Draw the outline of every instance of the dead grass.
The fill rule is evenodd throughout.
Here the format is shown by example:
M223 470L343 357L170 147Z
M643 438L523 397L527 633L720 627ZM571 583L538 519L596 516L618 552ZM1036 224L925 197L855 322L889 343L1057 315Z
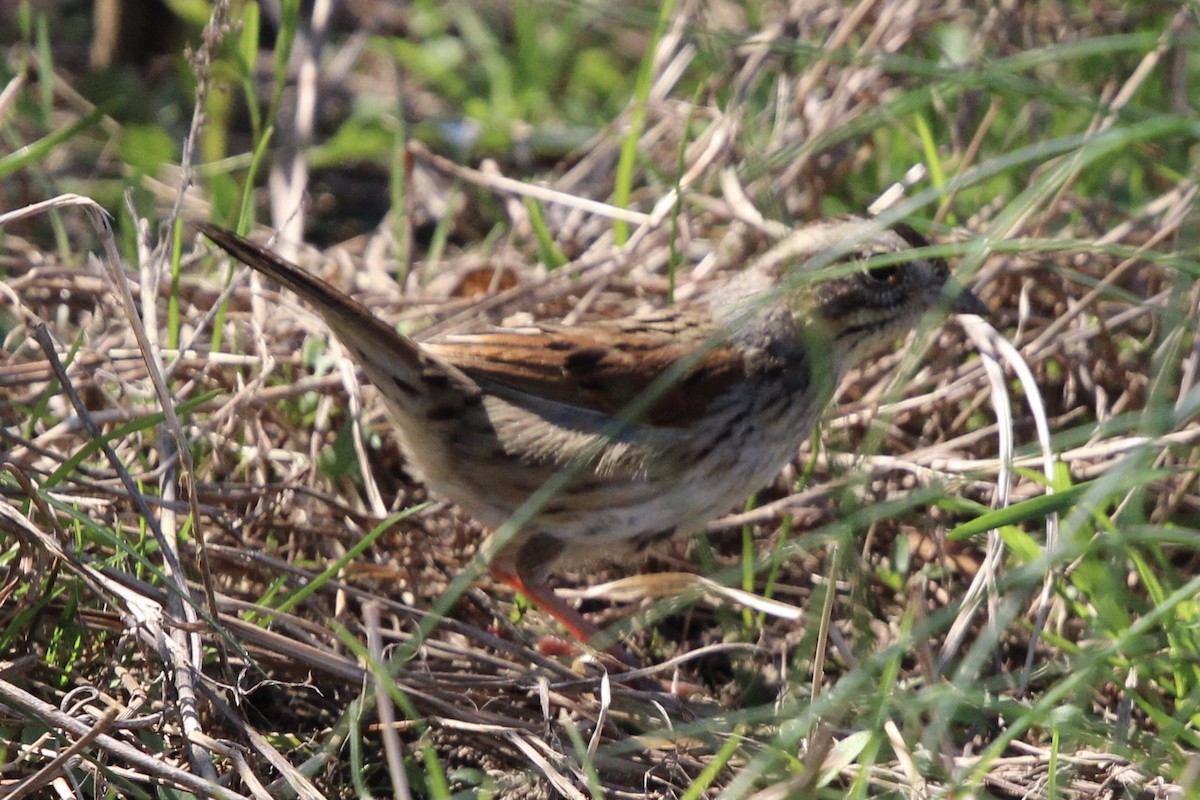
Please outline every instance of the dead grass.
M1165 76L1176 44L1113 56L1111 70L1082 89L1107 92L1092 113L1045 134L1044 151L995 133L987 85L1012 125L1064 108L1013 88L1019 77L1054 89L1054 76L998 68L966 87L949 67L927 79L888 60L927 51L945 25L959 26L1000 59L1118 31L1142 21L1048 5L1011 14L894 2L825 5L751 29L737 7L683 5L666 25L645 110L629 244L615 244L610 219L557 201L538 205L566 266L542 268L535 218L500 175L518 172L512 164L467 172L414 145L403 216L301 261L405 329L429 331L538 316L574 320L681 300L769 245L781 219L802 220L872 199L919 140L909 113L937 120L944 193L916 186L899 212L957 222L937 232L1037 379L1054 437L1059 505L1025 507L1001 526L1006 556L989 563L983 538L948 539L954 527L988 513L1001 473L992 391L964 333L955 322L917 333L911 345L867 364L848 379L814 449L758 496L755 508L711 524L706 542L676 544L637 569L702 571L806 609L800 625L693 598L642 609L629 640L657 676L679 680L687 699L668 702L609 681L543 618L482 578L435 615L474 553L481 529L408 478L374 398L307 308L238 272L230 282L210 254L185 237L176 282L154 221L141 231L128 304L82 242L96 241L76 211L57 218L71 246L56 250L40 224L9 231L2 260L0 526L8 541L0 561L0 787L14 796L153 795L157 783L202 795L340 797L365 792L467 797L678 797L925 796L985 791L998 797L1168 797L1190 786L1196 700L1192 635L1171 621L1187 618L1195 592L1195 262L1185 238L1196 194L1192 177L1146 167L1140 193L1116 200L1096 191L1106 160L1088 147L1123 134L1107 158L1152 161L1155 147L1195 142L1195 131L1138 134L1123 110L1148 78ZM546 186L580 200L609 198L627 117L542 174ZM1046 496L1032 418L1014 389L1017 466L1010 503ZM737 68L683 91L727 40ZM570 588L630 574L632 564L561 577ZM629 626L630 607L585 600L595 618ZM989 589L977 614L959 603L982 569ZM213 199L200 179L188 204L199 217ZM1059 543L1043 541L1049 510L1063 516ZM157 371L180 428L163 418ZM131 313L145 325L153 355L134 337ZM744 564L745 536L761 553L752 571ZM398 751L409 761L407 780L392 769ZM946 644L956 615L965 635ZM969 178L990 168L1008 181ZM38 345L39 324L56 344ZM807 43L826 55L801 59Z

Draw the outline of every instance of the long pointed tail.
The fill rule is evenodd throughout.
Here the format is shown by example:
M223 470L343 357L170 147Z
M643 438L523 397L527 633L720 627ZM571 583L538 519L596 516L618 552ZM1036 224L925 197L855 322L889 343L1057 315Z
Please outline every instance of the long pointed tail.
M316 309L337 337L352 353L363 366L369 378L400 411L400 415L428 413L430 408L445 407L448 402L454 404L479 393L475 384L458 370L426 353L414 342L374 316L368 308L321 280L307 273L294 264L262 247L230 231L208 223L200 223L198 227L209 238L232 256L295 292Z

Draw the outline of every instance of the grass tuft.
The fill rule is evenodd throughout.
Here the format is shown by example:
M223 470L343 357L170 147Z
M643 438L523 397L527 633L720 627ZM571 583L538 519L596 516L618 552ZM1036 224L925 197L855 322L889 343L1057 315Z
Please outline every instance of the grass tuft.
M86 19L73 4L12 3L0 10L0 30L11 43L0 80L0 344L0 794L262 796L841 798L953 795L1088 797L1193 793L1200 734L1198 325L1195 155L1200 145L1193 76L1194 7L1015 4L1004 12L958 4L875 3L595 5L559 2L350 4L315 29L305 3L279 4L221 4L207 29L185 3L154 27L105 38L105 3ZM209 218L265 237L254 221L305 210L286 241L306 268L351 291L407 333L523 321L528 316L574 321L687 301L809 218L868 208L895 183L882 218L912 221L991 308L990 326L933 321L850 375L811 446L748 507L710 524L701 542L672 544L640 569L677 575L662 600L650 575L610 586L639 605L584 594L584 612L614 628L689 699L653 705L557 638L552 624L478 576L480 528L425 492L403 464L376 402L309 311L194 246L189 221ZM567 588L630 575L632 564L561 577ZM679 572L694 572L771 600L752 606ZM98 207L120 219L111 238Z

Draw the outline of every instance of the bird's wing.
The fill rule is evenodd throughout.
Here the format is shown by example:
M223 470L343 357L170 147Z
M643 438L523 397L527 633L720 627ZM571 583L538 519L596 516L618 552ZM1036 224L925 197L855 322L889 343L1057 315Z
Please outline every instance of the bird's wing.
M720 331L705 311L676 308L649 315L569 326L544 326L470 334L453 334L422 343L421 347L484 386L494 384L538 398L615 416L624 413L658 427L687 428L708 411L713 400L723 394L745 376L745 360L737 350L721 342Z

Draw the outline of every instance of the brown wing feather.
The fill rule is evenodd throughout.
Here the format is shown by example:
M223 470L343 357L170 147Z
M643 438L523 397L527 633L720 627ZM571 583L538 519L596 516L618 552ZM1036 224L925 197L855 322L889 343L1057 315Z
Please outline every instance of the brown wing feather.
M711 402L745 377L745 361L732 347L712 345L719 331L704 314L675 308L652 316L571 326L545 326L534 329L446 336L421 345L433 355L457 367L474 380L496 384L537 397L613 415L623 413L661 376L680 360L697 359L680 378L652 403L641 419L659 427L687 428L708 411Z

